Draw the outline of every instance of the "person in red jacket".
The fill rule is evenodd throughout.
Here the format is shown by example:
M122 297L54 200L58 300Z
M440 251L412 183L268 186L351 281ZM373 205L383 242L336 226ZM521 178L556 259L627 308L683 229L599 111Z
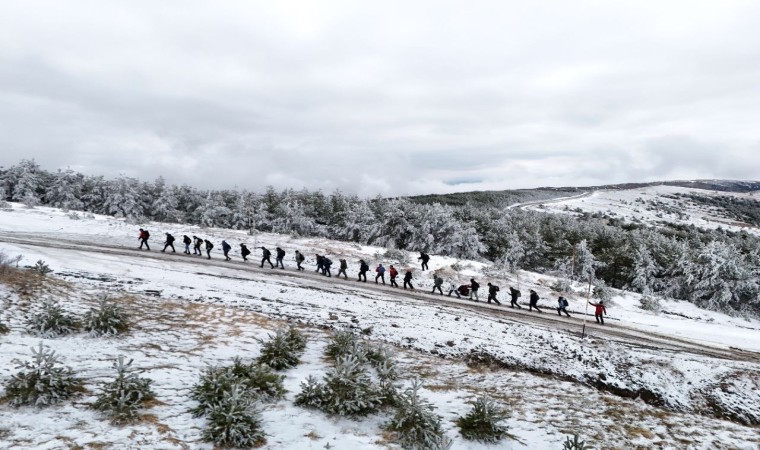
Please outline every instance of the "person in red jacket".
M595 307L595 316L597 323L604 324L603 315L607 314L606 308L603 303L600 299L599 303L591 303L589 300L589 304Z
M150 233L146 230L145 230L141 228L139 230L139 235L138 240L140 241L140 245L139 249L142 249L144 244L147 249L147 250L151 250L148 244L148 240L150 236Z
M390 265L389 271L391 286L399 287L395 280L398 275L398 272L393 265Z

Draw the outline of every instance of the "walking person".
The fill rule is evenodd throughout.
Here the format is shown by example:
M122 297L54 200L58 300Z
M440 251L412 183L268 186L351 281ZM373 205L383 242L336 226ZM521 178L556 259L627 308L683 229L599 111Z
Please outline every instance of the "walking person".
M398 272L393 265L390 265L389 270L390 282L392 287L398 287L398 285L396 282L396 277L398 276Z
M420 252L420 257L417 259L422 261L421 265L423 271L428 269L428 262L430 258L430 256L424 252Z
M385 272L385 269L382 264L379 264L376 269L376 272L375 283L378 284L378 279L382 279L382 284L385 284L385 280L384 276Z
M297 265L297 269L300 270L305 270L302 266L303 261L304 263L305 258L303 254L299 252L301 251L296 250L295 253L295 260Z
M363 260L360 260L359 277L358 281L362 281L362 277L364 282L366 282L367 281L366 274L368 272L369 268L368 264Z
M478 282L472 278L471 277L470 284L470 292L469 299L472 300L474 296L474 301L478 302L479 300L478 291L480 286Z
M323 275L328 276L326 277L331 277L331 266L333 263L330 259L325 256L323 258Z
M284 266L283 261L286 253L282 248L278 247L276 247L276 261L275 266L284 269Z
M241 255L243 259L244 262L247 261L247 256L251 254L251 251L247 248L246 244L242 243L240 244L241 250Z
M224 256L226 261L230 261L232 259L229 257L229 253L231 249L231 246L225 241L227 240L223 240L222 243L222 247Z
M206 239L205 241L204 239L205 244L205 248L207 253L207 259L211 259L210 254L210 253L214 246L212 242Z
M204 240L194 235L193 234L194 246L194 255L197 255L202 256L202 252L201 247L204 242Z
M264 263L267 262L269 263L271 268L272 268L273 270L274 266L271 261L270 256L271 258L271 253L268 249L263 246L259 247L261 248L263 255L260 267L262 268L264 267Z
M171 247L172 251L172 253L176 253L173 243L175 240L174 235L173 237L169 232L165 233L166 236L165 245L162 251L163 253L169 247Z
M455 293L457 297L457 298L461 298L458 288L454 282L453 281L450 285L448 293L448 296L451 297L452 293Z
M412 283L413 276L412 275L412 271L408 269L405 274L404 279L404 283L403 288L406 289L408 285L409 289L414 290Z
M595 307L595 318L597 323L604 325L604 320L603 315L607 314L606 308L604 305L603 301L600 300L598 303L593 303L589 301L589 304Z
M140 241L140 245L139 249L142 249L144 244L146 248L146 249L150 251L150 248L148 244L148 240L150 236L150 233L146 230L145 230L141 228L139 230L139 235L138 240Z
M487 302L488 303L490 304L492 300L498 305L501 305L497 298L497 293L499 292L500 288L497 286L489 282L490 283L487 283L489 291Z
M434 285L431 294L433 294L436 290L437 289L442 296L443 294L441 287L443 283L444 280L436 274L434 273L433 277L434 279Z
M346 259L339 259L340 264L339 271L336 277L338 277L342 274L344 275L344 279L347 279L347 263Z
M316 264L317 268L315 271L315 272L319 272L324 274L323 260L323 256L316 254Z
M518 298L521 297L521 292L517 289L510 287L511 304L511 308L517 307L518 309L522 309L518 302Z
M530 290L529 311L531 311L535 308L539 313L543 312L537 307L537 303L539 299L540 299L538 294L534 290Z
M558 310L558 315L561 316L563 312L567 317L571 317L570 316L566 308L569 306L569 303L565 297L561 296L559 296L558 301L558 305L557 312Z
M185 235L183 235L183 243L185 247L184 253L186 254L190 254L190 245L192 241L191 240L189 236Z

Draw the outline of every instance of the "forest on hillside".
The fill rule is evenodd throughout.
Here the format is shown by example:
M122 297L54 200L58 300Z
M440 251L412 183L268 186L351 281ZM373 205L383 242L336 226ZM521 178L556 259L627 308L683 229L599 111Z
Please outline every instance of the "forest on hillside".
M300 236L313 236L413 251L423 251L460 258L489 260L501 269L513 272L520 269L557 275L569 279L592 280L600 297L607 295L607 286L635 291L653 297L666 297L690 301L702 307L731 313L758 316L760 311L760 239L750 233L700 229L695 227L670 224L654 227L625 222L598 214L576 217L492 206L484 202L467 202L455 205L412 201L406 198L363 198L337 191L328 194L318 191L268 188L264 193L233 190L203 190L184 185L169 185L161 178L148 182L125 176L114 179L84 175L71 170L45 171L33 160L23 160L16 165L0 170L0 200L19 202L31 207L42 205L124 218L136 224L150 220L235 229L256 230Z

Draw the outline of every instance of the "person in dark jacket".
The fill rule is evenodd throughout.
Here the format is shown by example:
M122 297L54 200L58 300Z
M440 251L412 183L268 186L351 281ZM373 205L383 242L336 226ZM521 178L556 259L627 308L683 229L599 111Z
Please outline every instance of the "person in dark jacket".
M264 267L264 263L267 262L269 263L271 268L272 268L273 270L274 266L271 261L270 256L271 258L271 253L268 249L263 246L259 247L261 248L263 256L262 258L260 267L262 268Z
M521 292L517 289L510 287L511 305L512 308L517 307L518 309L522 309L518 302L518 298L521 296Z
M140 241L140 245L139 249L142 249L144 244L146 248L146 249L150 251L150 248L148 244L148 240L150 236L150 233L146 230L145 230L141 228L139 230L139 235L138 240Z
M362 281L366 282L367 281L366 274L368 272L369 268L368 264L363 260L360 260L359 276L358 281Z
M598 323L604 325L604 321L603 316L607 314L606 308L604 305L603 301L600 300L598 303L591 303L589 300L589 304L595 307L595 318L597 322Z
M231 259L229 256L229 251L231 250L231 246L225 241L227 240L223 240L222 243L222 247L224 256L226 261L230 261Z
M411 290L415 290L412 284L412 278L413 280L412 272L411 270L407 270L404 277L404 286L403 284L404 289L407 289L407 285Z
M305 270L301 265L305 259L304 255L297 250L295 252L295 260L297 265L297 269L300 270Z
M332 260L325 256L323 258L323 274L328 277L331 277L331 267L333 263Z
M539 295L533 290L530 290L529 309L529 311L531 311L535 308L539 313L543 312L537 307L537 303L539 299Z
M565 297L561 296L559 296L558 301L558 305L557 312L558 310L558 315L561 316L563 312L564 312L567 317L571 317L570 316L566 308L569 306L569 303Z
M443 294L441 287L443 283L444 280L436 274L434 273L433 277L434 279L434 285L431 294L435 292L436 288L442 296Z
M246 244L242 243L240 244L241 250L241 255L244 261L247 261L247 256L251 254L251 251L247 248Z
M423 271L428 269L428 262L430 258L430 256L424 252L420 252L420 257L417 259L422 261L421 265Z
M286 253L282 248L278 247L276 247L276 262L275 266L284 269L284 266L283 261Z
M474 296L474 301L479 301L478 291L480 286L478 282L472 278L470 281L470 292L469 299L472 300Z
M490 304L492 300L498 305L501 305L497 298L497 294L500 289L499 287L489 282L490 283L487 283L489 291L487 302Z
M347 279L347 260L345 259L339 259L340 264L339 271L335 277L339 277L342 273L344 275L344 279Z
M378 279L382 279L382 284L385 284L385 280L384 276L385 272L385 269L382 264L379 264L376 269L376 272L375 283L378 284Z
M197 255L201 256L202 252L201 248L203 243L204 243L204 240L196 236L193 236L194 244L194 254Z
M191 240L189 236L185 235L183 235L183 243L185 247L184 253L186 254L190 254L190 245L192 241Z
M166 237L165 245L162 251L163 253L169 247L171 247L172 251L172 253L176 253L173 243L175 240L174 235L173 237L169 232L165 233Z
M324 274L323 256L316 254L316 263L317 269L314 271Z
M398 272L393 265L390 265L389 270L390 282L392 287L398 287L397 283L396 282L396 277L398 276Z
M211 259L210 254L210 253L214 246L212 242L208 240L204 240L207 254L207 259Z

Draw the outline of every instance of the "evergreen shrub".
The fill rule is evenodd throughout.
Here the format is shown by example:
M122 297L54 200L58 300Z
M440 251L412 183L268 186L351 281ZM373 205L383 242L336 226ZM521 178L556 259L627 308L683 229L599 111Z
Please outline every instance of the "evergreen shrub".
M132 359L125 363L123 356L119 356L118 360L112 365L116 371L116 378L112 381L103 384L101 392L92 407L108 416L113 423L117 425L134 422L138 416L138 411L146 401L153 399L155 395L150 386L153 380L141 378L136 374L131 372Z
M257 362L268 366L275 370L281 370L294 367L300 363L300 356L305 349L306 341L305 337L296 328L291 328L286 331L278 330L274 336L270 335L270 339L262 344L261 355L257 358Z
M44 300L41 311L31 316L26 322L28 331L37 336L45 338L52 338L73 333L77 331L80 325L74 317L66 313L60 305L56 301L50 300Z
M406 450L443 450L451 447L452 441L446 438L441 427L441 417L435 414L433 406L428 402L420 397L418 392L422 385L415 379L412 386L401 395L394 416L385 428L389 431L395 432L399 444Z
M99 294L97 306L91 308L84 316L84 329L92 336L114 335L126 333L129 329L130 325L129 316L126 311L122 308L113 300L109 298L107 294Z
M563 444L563 450L590 450L585 444L585 442L579 440L578 434L574 435L572 441L570 437L567 437L565 442Z
M220 399L209 407L208 414L208 422L203 434L203 439L219 446L242 448L259 447L266 442L262 429L261 416L255 397L251 395L251 390L240 384L232 384L229 389L224 391Z
M59 367L60 361L55 352L46 347L41 342L37 348L32 348L33 355L31 361L24 362L17 367L23 369L17 373L12 375L5 385L6 397L10 405L16 407L24 405L32 405L42 407L58 403L75 395L81 388L81 381L75 377L71 369Z
M506 436L507 432L506 426L499 424L507 418L506 412L485 395L475 400L472 408L467 415L458 418L456 422L460 429L460 434L466 439L471 440L475 440L487 443L496 443Z

